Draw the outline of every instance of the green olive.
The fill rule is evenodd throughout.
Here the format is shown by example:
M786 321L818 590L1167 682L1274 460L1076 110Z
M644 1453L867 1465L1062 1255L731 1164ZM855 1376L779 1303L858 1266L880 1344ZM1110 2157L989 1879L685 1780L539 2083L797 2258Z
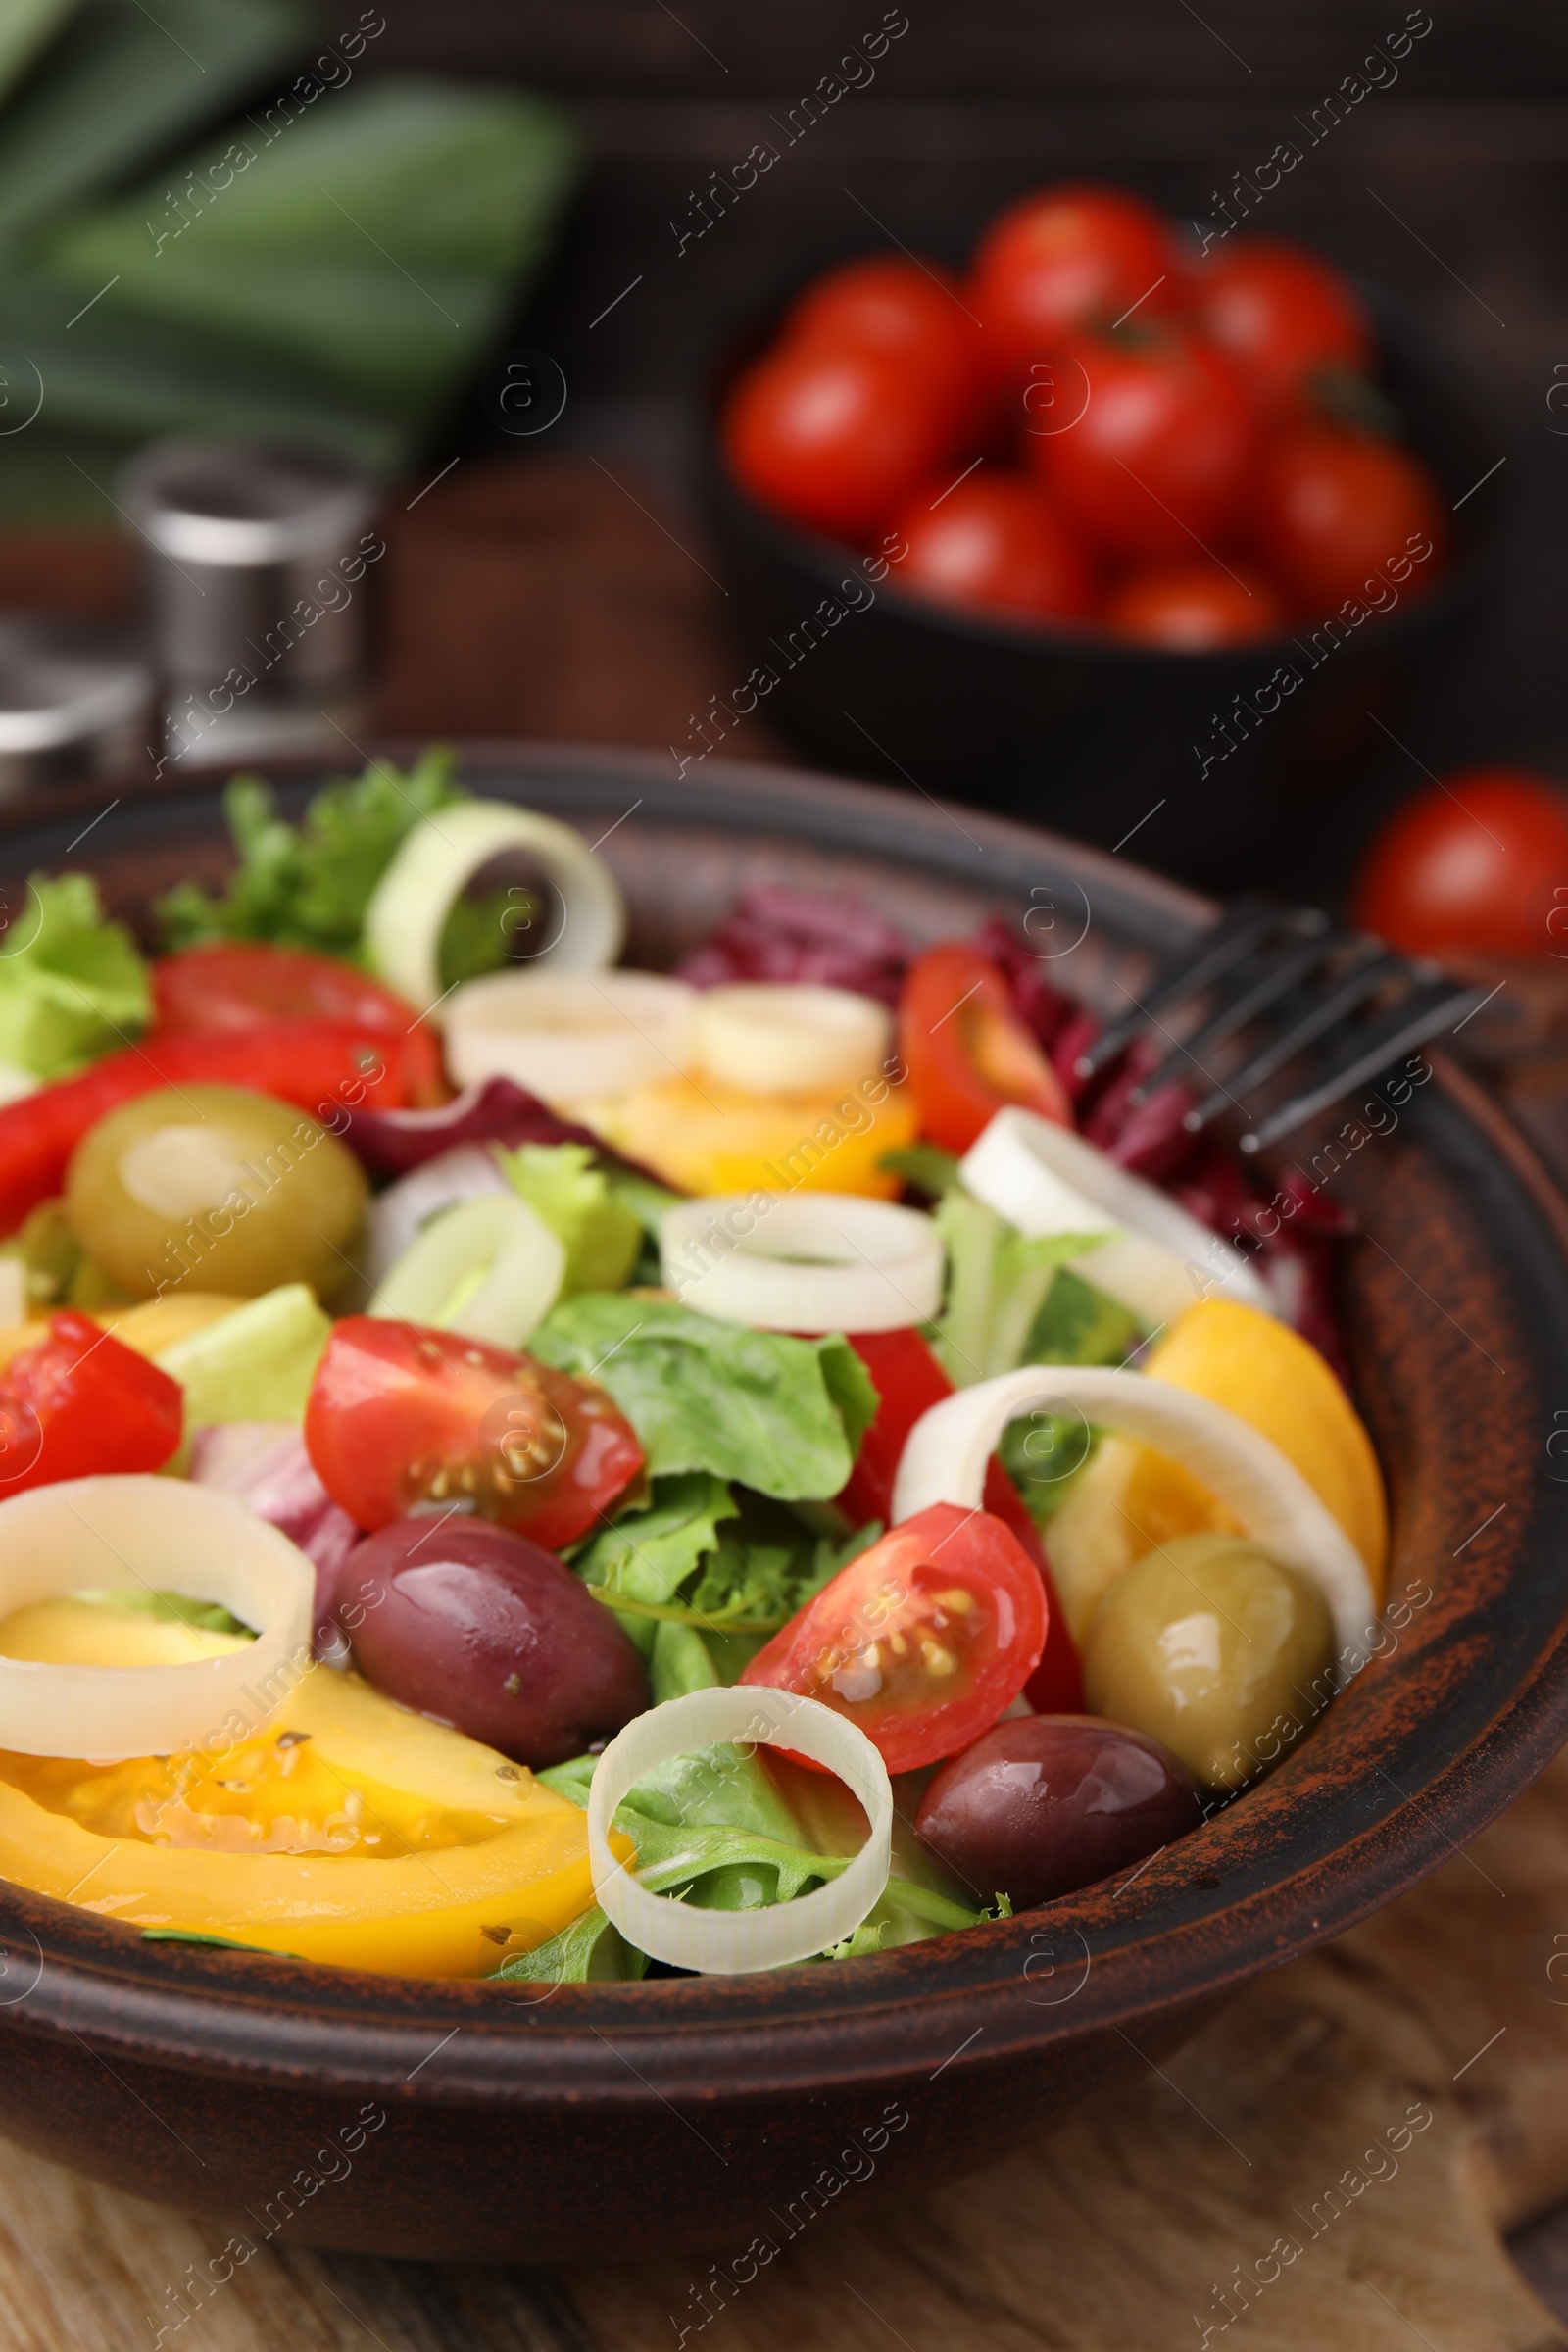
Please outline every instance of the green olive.
M67 1172L66 1204L73 1230L85 1255L133 1297L153 1297L183 1281L194 1289L256 1297L285 1282L304 1281L326 1299L351 1277L348 1257L362 1223L368 1188L358 1162L342 1143L307 1113L270 1096L233 1087L197 1085L144 1094L105 1117L78 1145Z
M1083 1661L1086 1699L1093 1712L1152 1736L1178 1756L1201 1783L1217 1790L1237 1788L1289 1753L1332 1692L1333 1628L1327 1605L1315 1585L1246 1539L1208 1534L1179 1539L1144 1556L1117 1579L1095 1616Z

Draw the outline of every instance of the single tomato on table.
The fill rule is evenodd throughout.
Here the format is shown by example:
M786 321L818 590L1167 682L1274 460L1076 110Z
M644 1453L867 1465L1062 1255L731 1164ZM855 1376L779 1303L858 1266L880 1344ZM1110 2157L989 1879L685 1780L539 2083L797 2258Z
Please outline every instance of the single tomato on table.
M1167 223L1156 210L1125 190L1069 182L1025 196L999 216L984 234L974 256L966 300L983 324L994 374L1008 382L1035 358L1048 355L1079 327L1090 324L1112 325L1132 308L1142 318L1171 309L1185 292L1186 272Z
M1252 402L1225 355L1176 323L1159 323L1116 333L1080 334L1063 343L1056 366L1065 378L1083 384L1083 411L1070 428L1028 438L1029 458L1071 519L1093 543L1131 558L1191 557L1194 542L1222 537L1238 516L1257 449L1258 425Z
M940 1502L905 1521L838 1573L746 1666L740 1683L786 1690L816 1699L858 1725L878 1748L891 1773L916 1769L968 1746L1018 1695L1039 1662L1047 1632L1047 1597L1035 1567L1009 1531L991 1515Z
M1070 1123L1070 1109L1060 1082L1033 1035L1016 1016L1006 980L991 959L965 942L945 942L928 950L909 967L898 1009L899 1046L919 1113L922 1134L948 1152L965 1152L999 1109L1015 1102L1061 1123Z
M879 527L915 485L939 466L954 438L941 399L899 358L885 350L791 341L763 355L739 377L725 405L721 438L728 466L740 485L762 504L809 528L856 542Z
M552 1552L587 1534L643 1467L644 1453L630 1425L601 1389L535 1360L448 1331L355 1315L337 1322L316 1375L304 1417L307 1451L329 1495L362 1527L373 1531L417 1511L467 1510L526 1535Z
M955 278L940 264L875 254L854 260L821 275L800 296L785 319L782 338L789 343L845 346L888 354L928 387L956 436L977 430L987 393L982 331L962 300Z
M1282 437L1264 456L1250 508L1257 552L1314 618L1372 591L1386 604L1376 576L1384 572L1404 599L1428 591L1442 571L1450 535L1435 484L1421 463L1396 443L1377 435L1333 425L1306 425Z
M1418 955L1461 951L1493 954L1568 956L1568 794L1561 785L1528 770L1499 767L1459 771L1399 808L1374 840L1362 866L1355 896L1355 919L1396 947Z
M1242 238L1197 269L1194 283L1198 318L1209 337L1226 352L1262 410L1282 418L1301 410L1327 374L1366 372L1374 354L1371 329L1358 300L1342 274L1308 249L1281 240Z
M1077 541L1039 489L1018 475L999 470L976 473L956 485L930 484L897 512L893 526L907 548L889 574L892 582L919 595L961 608L978 607L1030 618L1078 618L1088 613L1095 597L1091 568Z
M47 1337L13 1356L0 1382L0 1497L33 1487L101 1474L150 1472L160 1469L177 1450L182 1431L183 1399L179 1384L142 1354L110 1336L85 1315L68 1309L52 1316Z

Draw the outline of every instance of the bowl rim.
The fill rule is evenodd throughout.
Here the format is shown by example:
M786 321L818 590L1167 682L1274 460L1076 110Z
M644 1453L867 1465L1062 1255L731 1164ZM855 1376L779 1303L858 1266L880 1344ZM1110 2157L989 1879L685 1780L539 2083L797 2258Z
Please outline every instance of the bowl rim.
M1013 620L900 588L886 571L875 592L895 617L974 646L1095 665L1113 673L1148 666L1164 676L1217 677L1239 664L1302 651L1295 630L1211 648L1186 649L1123 640L1089 622ZM719 428L722 397L743 364L765 348L795 296L811 281L804 277L766 313L755 311L710 366L703 405L697 467L710 512L734 515L750 532L828 590L874 556L764 507L736 481L722 456ZM1373 320L1380 366L1390 351L1428 373L1444 375L1474 419L1495 426L1494 438L1511 443L1501 378L1471 346L1448 333L1417 306L1353 272L1348 273ZM1505 570L1525 526L1524 493L1508 479L1490 510L1482 510L1432 589L1380 618L1376 646L1401 645L1474 604ZM1296 624L1307 637L1335 615Z
M1238 1808L1192 1834L1193 1886L1215 1894L1185 1917L1134 1920L1092 1947L1087 1931L1106 1924L1109 1881L1036 1912L858 1960L853 1968L504 1990L494 1982L392 1978L245 1952L143 1940L120 1923L0 1882L0 1942L21 1991L0 1990L0 2025L184 2071L273 2083L353 2084L437 2105L642 2105L698 2082L758 2095L835 2082L906 2080L913 2065L983 2067L1073 2037L1117 2035L1184 2008L1196 2012L1254 1975L1345 1932L1456 1851L1515 1796L1568 1736L1568 1600L1552 1631L1485 1725L1420 1787L1323 1851L1228 1900L1197 1846ZM1178 935L1202 918L1210 902L1120 859L1004 818L965 809L973 852L948 851L941 807L891 788L715 760L699 788L670 778L658 755L477 742L458 746L460 769L482 787L503 782L578 807L641 783L655 818L777 832L793 810L874 856L911 826L932 845L931 862L996 886L980 869L989 850L1103 880L1124 901L1157 908ZM1568 1270L1568 1205L1527 1143L1462 1069L1434 1054L1435 1088L1527 1198ZM0 839L75 813L102 794L98 786L17 805L0 813ZM135 794L136 805L212 799L226 765ZM270 774L323 775L319 761L266 763ZM408 742L382 741L373 756L406 758ZM1053 1993L1058 1971L1078 1968L1082 1979Z

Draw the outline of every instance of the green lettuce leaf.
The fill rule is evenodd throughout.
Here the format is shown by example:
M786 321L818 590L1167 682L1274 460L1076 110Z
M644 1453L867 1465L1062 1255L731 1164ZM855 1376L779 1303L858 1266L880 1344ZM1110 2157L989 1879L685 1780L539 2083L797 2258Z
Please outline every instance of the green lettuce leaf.
M587 1293L560 1303L529 1340L530 1350L543 1360L605 1387L631 1422L646 1451L651 1475L703 1469L785 1500L831 1497L844 1486L879 1399L861 1361L842 1336L806 1340L715 1321L670 1302L622 1294Z
M298 827L278 816L271 788L255 778L238 778L227 787L223 802L239 860L222 898L213 898L190 881L180 884L160 902L156 911L172 949L228 939L259 939L357 958L365 914L375 887L407 835L427 817L466 796L451 783L452 753L433 747L405 774L376 761L358 780L336 779L315 794Z
M0 1060L44 1079L61 1076L89 1058L135 1040L150 1018L151 1001L147 967L124 925L104 919L95 883L87 874L74 873L49 878L35 873L29 882L26 906L14 916L0 961Z
M562 1295L619 1289L633 1270L642 1245L642 1223L633 1210L619 1200L588 1146L568 1143L558 1145L524 1145L514 1151L498 1150L497 1158L512 1187L557 1235L567 1251Z
M1059 1269L1104 1237L1067 1234L1028 1239L968 1193L956 1188L944 1197L933 1214L948 1253L949 1271L946 1303L932 1336L934 1348L955 1386L962 1387L1013 1368L1026 1359L1026 1344Z
M735 1515L737 1506L725 1482L703 1470L655 1479L650 1504L600 1530L573 1557L574 1572L603 1594L623 1594L643 1607L618 1613L624 1629L647 1654L652 1647L660 1611L673 1603L675 1593L718 1542L718 1521Z

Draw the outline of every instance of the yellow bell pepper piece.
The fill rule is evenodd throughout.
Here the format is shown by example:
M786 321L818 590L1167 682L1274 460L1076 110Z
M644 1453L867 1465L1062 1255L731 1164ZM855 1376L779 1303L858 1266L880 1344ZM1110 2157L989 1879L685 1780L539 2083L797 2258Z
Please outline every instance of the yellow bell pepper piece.
M891 1199L900 1191L900 1180L877 1165L882 1155L915 1141L919 1116L906 1090L881 1080L822 1094L760 1096L710 1080L682 1077L642 1086L617 1097L572 1106L576 1114L617 1150L647 1165L673 1187L694 1195L808 1189Z
M123 1344L152 1358L252 1302L246 1298L220 1293L171 1290L166 1296L128 1306L98 1308L90 1317Z
M1212 1399L1268 1437L1303 1477L1362 1554L1380 1607L1387 1578L1388 1521L1382 1477L1370 1438L1338 1379L1316 1349L1281 1321L1250 1307L1217 1298L1195 1304L1152 1351L1144 1367L1149 1375ZM1234 1518L1182 1466L1123 1436L1108 1436L1048 1527L1047 1546L1071 1630L1081 1644L1105 1591L1135 1559L1183 1536L1202 1532L1241 1533Z
M128 1924L221 1936L269 1949L378 1973L469 1978L492 1973L508 1952L532 1948L575 1920L593 1901L584 1813L500 1754L387 1699L357 1677L318 1667L307 1673L265 1728L224 1754L141 1758L108 1766L0 1752L0 1876ZM129 1665L182 1661L243 1646L243 1639L70 1599L31 1604L0 1624L0 1651L54 1662ZM630 1840L612 1838L621 1859L635 1858Z

